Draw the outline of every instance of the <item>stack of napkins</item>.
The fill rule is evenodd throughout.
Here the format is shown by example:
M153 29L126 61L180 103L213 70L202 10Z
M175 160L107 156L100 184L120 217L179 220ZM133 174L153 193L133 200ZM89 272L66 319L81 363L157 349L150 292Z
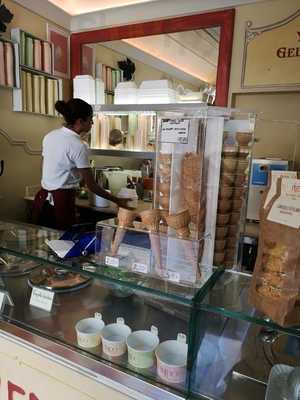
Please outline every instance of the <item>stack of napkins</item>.
M73 241L67 240L50 240L46 239L45 242L60 258L64 258L70 250L74 245L75 244Z

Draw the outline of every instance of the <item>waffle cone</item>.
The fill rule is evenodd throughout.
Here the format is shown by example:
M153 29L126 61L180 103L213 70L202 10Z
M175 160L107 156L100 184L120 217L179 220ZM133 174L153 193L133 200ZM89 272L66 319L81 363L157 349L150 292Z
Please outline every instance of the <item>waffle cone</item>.
M169 197L170 193L170 183L162 182L160 184L159 182L158 188L159 192L163 194L163 196L165 196Z
M159 230L159 223L161 218L160 214L160 210L156 209L149 209L151 210L146 210L141 212L140 215L142 222L147 228L150 232L158 232Z
M126 228L120 227L118 227L113 241L111 247L111 252L113 256L117 255L119 247L122 242L126 232Z
M189 237L190 232L188 227L190 222L190 216L189 211L186 209L175 214L171 214L165 217L168 224L171 228L175 229L178 236L183 237L181 238L188 237Z
M159 153L159 162L162 164L171 164L172 160L172 155L171 153L167 153L165 154L161 153L160 155Z
M133 211L122 208L119 208L118 215L118 225L121 227L127 227L131 226L133 222L136 218L137 217L137 213Z
M133 221L134 221L137 216L137 213L123 208L119 208L118 215L118 227L116 231L115 237L112 243L111 249L112 255L116 255L118 251L119 247L122 242L126 232L126 228L132 226Z

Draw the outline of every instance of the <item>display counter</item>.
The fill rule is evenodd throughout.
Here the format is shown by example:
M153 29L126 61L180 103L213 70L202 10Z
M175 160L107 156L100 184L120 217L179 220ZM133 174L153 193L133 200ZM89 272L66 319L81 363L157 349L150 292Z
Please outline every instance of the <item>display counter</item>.
M66 394L63 398L86 399L107 396L118 399L132 398L139 399L183 399L187 398L236 399L264 399L267 380L272 366L281 362L296 366L299 361L298 345L299 330L290 328L282 328L270 322L249 305L248 294L251 276L230 271L216 270L196 287L189 287L121 271L97 265L92 256L63 261L58 259L47 247L44 239L58 237L60 232L31 225L7 222L1 222L0 239L1 259L7 262L1 265L1 293L8 293L13 305L8 302L2 307L0 327L1 355L5 362L1 364L2 391L10 381L36 396L30 399L48 399L52 389ZM188 349L185 380L180 383L169 382L159 376L157 359L150 368L139 368L129 363L127 352L119 357L105 355L102 345L91 348L84 348L78 344L75 326L78 321L93 316L95 312L100 312L106 324L114 323L117 317L123 317L132 331L149 329L153 325L157 327L160 343L176 339L178 332L187 335ZM43 287L38 279L50 268L63 268L69 272L79 273L88 280L83 285L72 290L54 290L55 294L51 312L30 305L33 287Z
M146 211L119 209L117 218L100 221L82 236L82 231L74 227L63 238L74 242L56 242L62 232L32 225L9 222L0 223L0 265L1 339L3 343L1 356L7 361L1 363L1 390L14 390L32 400L54 398L44 392L71 390L63 398L85 399L102 398L168 399L259 400L276 400L273 394L285 390L285 384L279 385L300 361L299 328L278 326L249 303L250 275L239 273L239 244L242 240L254 120L249 114L243 116L232 110L202 107L194 109L181 106L168 110L155 110L147 105L146 119L155 112L157 121L153 203L154 208ZM133 105L130 110L101 110L105 118L115 115L129 118L128 113L144 111ZM71 246L81 249L69 259ZM89 380L81 383L81 375Z

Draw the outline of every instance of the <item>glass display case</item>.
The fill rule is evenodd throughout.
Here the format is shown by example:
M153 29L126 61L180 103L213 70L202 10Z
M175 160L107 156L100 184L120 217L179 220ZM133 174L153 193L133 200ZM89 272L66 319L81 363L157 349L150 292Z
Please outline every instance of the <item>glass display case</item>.
M73 350L114 370L114 379L118 379L117 371L125 373L122 379L129 388L133 379L140 383L142 393L148 390L149 398L184 399L264 399L268 381L267 399L274 399L268 393L274 393L274 376L281 380L299 364L299 327L280 327L252 307L248 300L251 275L220 269L214 270L207 280L197 287L180 285L174 282L164 281L149 275L140 275L107 266L99 266L92 256L60 261L45 245L44 238L57 238L61 232L19 223L1 222L0 227L0 293L8 294L8 300L1 310L1 319ZM42 310L33 305L31 298L33 287L56 293L51 311ZM101 338L85 337L86 324L91 329L100 326Z
M220 399L244 399L259 398L268 400L287 398L288 387L293 384L287 378L289 374L295 367L299 367L300 357L299 349L300 341L300 333L299 326L284 327L277 325L251 305L249 298L251 275L232 271L225 271L197 306L198 312L196 317L197 325L196 329L198 342L195 346L194 363L191 381L192 385L191 390L194 395L202 394L205 398ZM299 388L299 375L294 382ZM265 398L266 383L267 391ZM206 379L201 379L204 375Z
M155 155L153 189L153 210L139 214L122 212L117 219L100 223L100 230L104 232L97 250L99 263L110 264L129 270L164 277L168 280L171 276L183 284L197 284L213 265L219 265L238 269L242 255L240 243L243 232L248 189L248 181L254 137L255 115L230 109L212 107L202 104L167 104L165 105L137 105L99 106L97 113L98 117L110 120L152 116L155 120L150 131ZM103 132L92 131L92 147L96 137L102 138ZM135 138L140 138L141 133L135 124L134 132ZM100 146L101 154L106 154L107 147ZM141 154L136 148L133 153ZM134 221L138 217L142 223Z
M60 260L48 247L45 240L58 238L61 233L53 230L31 225L9 222L0 222L0 296L3 292L9 300L2 306L1 319L31 332L67 346L84 355L145 382L168 391L175 399L188 397L191 373L193 343L195 336L194 305L213 282L215 278L213 273L198 287L185 287L149 276L143 276L106 266L100 266L95 261L93 255L69 260ZM53 305L49 310L43 309L33 300L34 289L41 289L43 293L54 293Z

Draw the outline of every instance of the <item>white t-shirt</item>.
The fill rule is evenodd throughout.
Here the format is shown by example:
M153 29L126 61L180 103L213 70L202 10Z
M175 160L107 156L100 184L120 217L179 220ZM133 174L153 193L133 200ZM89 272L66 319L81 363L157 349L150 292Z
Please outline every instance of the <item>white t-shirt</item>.
M47 190L54 190L62 188L74 188L78 187L81 178L75 168L89 168L88 148L81 140L79 135L73 131L65 127L63 127L50 132L43 138L43 151L42 149L43 160L42 187Z

